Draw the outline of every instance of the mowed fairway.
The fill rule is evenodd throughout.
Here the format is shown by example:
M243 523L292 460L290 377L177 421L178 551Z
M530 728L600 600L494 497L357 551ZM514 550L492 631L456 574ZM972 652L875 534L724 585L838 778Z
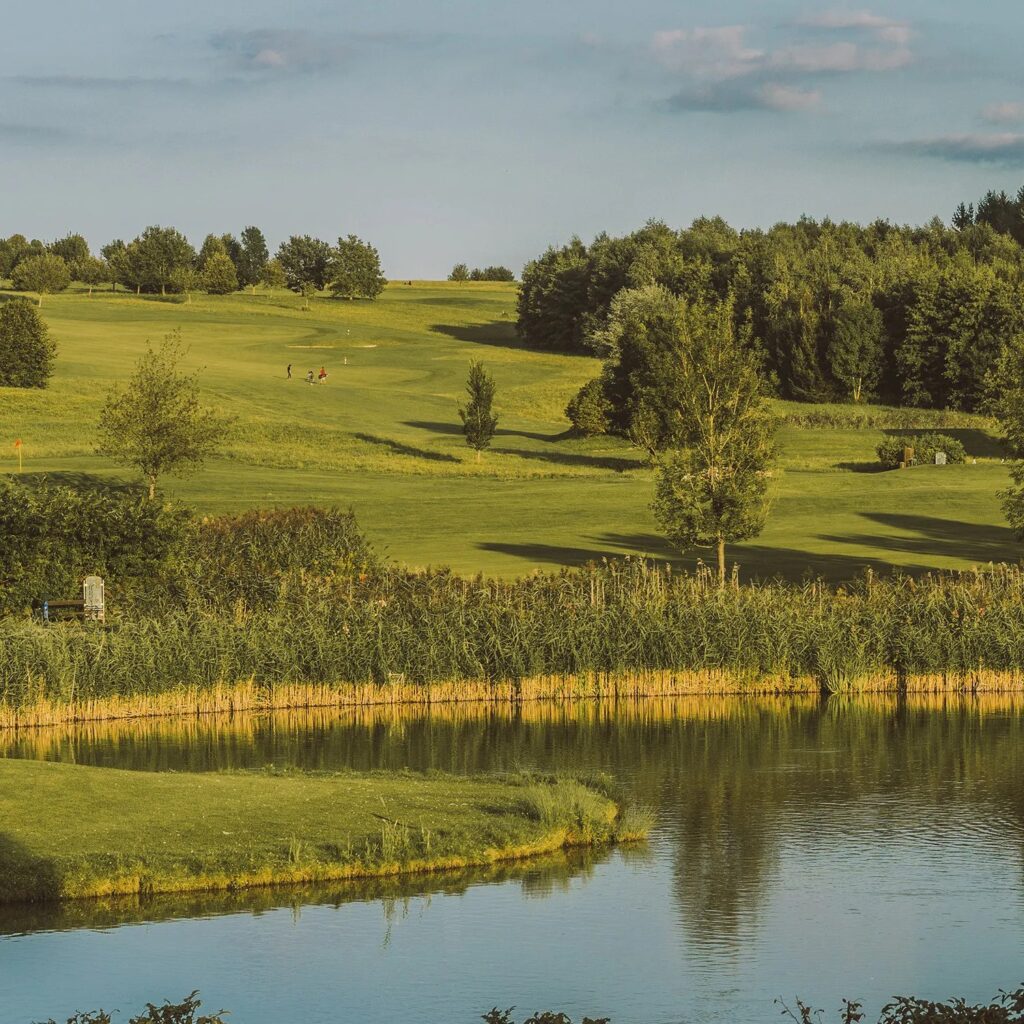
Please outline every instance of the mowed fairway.
M393 283L376 303L316 299L308 313L297 296L282 292L182 299L74 291L46 298L42 311L59 346L56 375L46 391L0 390L0 466L15 472L14 438L24 440L25 472L73 482L83 476L130 480L131 476L93 453L97 414L111 382L128 377L145 344L179 328L211 402L236 420L225 454L189 480L164 480L165 491L206 513L309 502L354 507L366 531L386 554L409 566L450 565L460 571L509 575L627 553L672 557L649 512L653 479L627 444L608 438L581 440L566 436L565 403L601 366L596 359L533 352L516 341L514 285ZM978 429L954 431L968 447L969 465L880 473L870 468L882 430L782 428L782 454L769 526L757 541L729 549L747 576L820 574L836 580L854 575L867 565L918 570L1018 559L1020 550L1004 523L996 494L1008 481L997 447L979 420ZM457 410L470 362L480 358L498 382L499 435L480 463L464 445ZM331 376L325 385L308 386L303 376L324 365Z

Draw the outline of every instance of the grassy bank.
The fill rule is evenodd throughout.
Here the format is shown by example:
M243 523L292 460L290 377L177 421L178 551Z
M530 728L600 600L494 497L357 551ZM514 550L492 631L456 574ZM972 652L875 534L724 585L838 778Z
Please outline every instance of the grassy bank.
M514 335L515 289L508 284L391 284L376 303L315 300L309 313L291 292L194 297L192 304L159 297L73 291L48 297L42 311L59 346L55 377L45 391L0 390L0 472L16 472L13 438L23 439L26 472L72 482L121 479L121 471L93 453L96 413L111 382L126 378L146 342L179 327L210 400L239 423L227 452L191 480L167 481L168 491L207 514L294 503L354 505L378 546L406 566L449 565L461 572L513 576L544 566L579 565L594 557L639 554L675 559L648 511L654 485L634 450L618 438L570 438L563 408L580 386L600 372L598 359L530 351ZM747 576L819 574L832 580L854 577L866 566L899 565L914 573L1018 557L995 494L1008 480L990 422L980 417L929 411L779 403L781 463L775 478L775 508L764 535L731 551ZM968 464L880 474L874 449L885 434L925 429L952 433L967 446ZM497 380L499 427L493 448L478 465L465 445L456 411L471 359L482 359ZM332 376L323 388L284 378L288 362L298 376L324 364Z
M574 780L483 779L383 774L308 775L261 773L200 774L144 773L0 759L0 902L70 899L113 895L228 890L277 884L375 877L462 868L524 858L573 846L640 838L648 828L645 815L621 809L605 794Z

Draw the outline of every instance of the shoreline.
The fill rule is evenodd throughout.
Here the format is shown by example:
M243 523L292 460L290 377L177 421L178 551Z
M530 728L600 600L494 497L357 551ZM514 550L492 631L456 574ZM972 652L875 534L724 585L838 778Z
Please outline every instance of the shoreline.
M70 725L163 718L195 718L236 713L393 707L406 708L459 705L512 706L541 702L560 704L579 701L690 697L739 697L832 696L926 694L1024 693L1024 670L979 670L903 676L891 671L874 673L855 679L838 689L830 689L814 676L756 678L724 670L655 670L647 672L541 676L515 682L394 683L330 684L261 684L252 680L210 687L182 686L159 693L65 702L42 700L21 709L0 703L0 733Z
M0 906L125 897L235 892L281 886L411 877L493 867L587 847L609 847L645 839L651 824L650 813L612 798L600 787L567 777L414 775L398 772L343 773L247 771L208 773L144 773L106 768L0 759Z

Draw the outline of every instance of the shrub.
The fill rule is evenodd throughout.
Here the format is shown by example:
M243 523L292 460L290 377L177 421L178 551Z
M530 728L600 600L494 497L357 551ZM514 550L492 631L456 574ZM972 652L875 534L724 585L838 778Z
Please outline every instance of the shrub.
M34 598L75 596L84 576L94 573L110 577L109 584L115 592L130 589L136 581L148 582L179 552L189 528L190 514L178 507L143 501L137 497L115 492L81 492L65 487L30 488L15 484L0 484L0 614L26 609Z
M27 388L44 388L52 374L56 345L49 337L47 328L40 315L28 300L17 298L0 305L0 386Z
M612 407L605 394L602 378L596 378L586 384L570 401L566 409L566 415L572 424L575 433L585 437L605 434L609 431Z
M887 469L897 469L904 460L904 448L914 448L914 458L918 464L934 464L936 452L945 452L948 464L961 464L965 462L966 454L963 444L958 440L948 435L931 433L915 435L892 435L885 437L876 449L880 463Z

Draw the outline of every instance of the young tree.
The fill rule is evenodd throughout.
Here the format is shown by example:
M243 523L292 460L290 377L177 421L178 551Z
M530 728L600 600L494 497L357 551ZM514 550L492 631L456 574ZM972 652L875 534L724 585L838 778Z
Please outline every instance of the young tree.
M470 272L468 266L464 263L458 263L453 268L448 277L449 282L467 282L470 278Z
M350 234L345 238L339 238L337 247L332 252L330 270L330 288L335 296L342 296L350 300L359 297L375 299L384 288L386 281L381 271L379 254L373 246Z
M672 434L670 444L662 451L652 451L656 467L656 496L652 507L656 518L671 542L683 550L696 546L715 546L720 584L726 583L726 544L756 536L764 526L768 509L768 472L774 456L774 422L768 406L758 360L745 339L738 339L733 324L733 303L728 301L712 306L697 304L684 309L682 320L683 344L679 347L680 375L671 413Z
M106 260L89 255L77 261L69 267L73 278L89 286L89 295L92 296L93 288L112 280L111 268Z
M240 243L240 252L237 268L238 282L241 287L252 287L254 294L257 285L262 281L268 264L269 252L264 235L258 227L248 226L241 232Z
M117 284L121 283L128 287L127 279L129 275L128 266L127 247L123 240L116 239L100 248L101 256L107 263L110 269L110 279L112 286L112 291L116 291Z
M302 283L300 288L300 292L303 298L303 304L302 309L306 311L310 310L312 299L318 294L318 290L315 284L311 281L307 281Z
M331 249L327 242L306 235L304 236L292 236L278 247L277 260L284 273L287 287L296 292L301 292L303 284L312 283L318 290L325 287L329 279L329 267L331 259Z
M471 362L466 388L469 398L465 407L460 406L458 411L463 424L463 429L468 446L475 450L478 462L483 451L490 447L499 420L492 410L496 387L494 379L486 372L481 362Z
M201 286L201 274L192 265L185 265L175 268L172 272L168 283L176 291L185 295L187 304L191 303L191 293Z
M285 288L287 284L286 275L278 259L272 259L267 262L261 277L260 281L265 287L273 289Z
M22 261L16 266L12 275L12 282L15 290L36 292L39 296L37 305L42 306L43 295L61 291L67 288L71 280L70 273L67 265L61 257L50 254L42 254Z
M869 302L846 302L837 316L832 337L828 343L827 354L831 374L856 404L871 397L881 375L883 326L881 313Z
M48 334L47 328L36 308L28 300L18 298L0 305L0 387L40 388L45 387L52 372L56 346Z
M226 253L221 253L210 256L201 274L202 285L208 293L220 295L227 294L238 290L238 281L234 264Z
M110 391L100 417L98 453L140 471L147 481L149 499L154 500L159 479L165 474L181 475L200 466L221 448L230 422L201 404L198 373L187 374L180 368L184 355L179 332L173 332L157 350L150 345L137 363L135 372L123 389L116 384Z

